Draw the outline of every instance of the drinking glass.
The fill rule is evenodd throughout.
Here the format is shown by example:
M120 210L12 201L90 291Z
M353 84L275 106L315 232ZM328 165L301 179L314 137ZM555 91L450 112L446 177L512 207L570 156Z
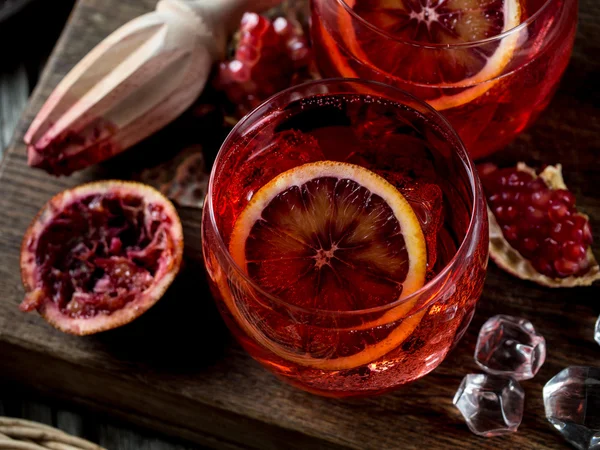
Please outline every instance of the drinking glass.
M573 45L577 20L577 0L504 0L504 4L518 5L522 12L519 25L502 33L484 39L468 41L455 39L442 44L420 42L403 39L356 13L367 4L379 3L371 0L311 0L311 35L318 68L323 76L361 78L383 82L401 88L426 101L445 116L456 130L474 159L482 158L506 146L520 133L531 124L548 105L567 66ZM460 5L460 1L418 0L411 2L419 11L412 16L413 26L420 21L430 27L437 11L451 3ZM481 25L481 20L467 21L462 26L472 26L474 34ZM486 3L501 6L502 0ZM385 20L396 14L392 11Z
M291 88L274 96L245 117L231 132L221 147L212 169L202 223L203 252L211 290L223 318L233 334L250 355L285 381L313 393L336 397L359 396L383 393L423 376L438 366L463 334L471 319L483 286L488 257L488 226L485 202L476 170L460 139L445 119L427 104L396 88L365 80L332 79L313 82ZM270 189L274 178L317 161L364 167L380 182L384 178L402 193L411 206L422 228L427 247L427 271L425 284L408 295L392 298L388 303L375 305L358 304L353 308L336 309L330 297L310 293L312 285L305 288L306 296L286 297L283 292L296 286L268 286L249 273L252 260L246 248L247 263L240 263L238 238L234 231L241 216L263 196L261 188ZM273 248L253 249L255 258L265 258L269 253L270 274L275 280L288 279L295 269L288 259L278 260ZM362 266L339 280L341 287L353 286L368 293L376 284L362 284ZM325 219L335 220L335 213Z

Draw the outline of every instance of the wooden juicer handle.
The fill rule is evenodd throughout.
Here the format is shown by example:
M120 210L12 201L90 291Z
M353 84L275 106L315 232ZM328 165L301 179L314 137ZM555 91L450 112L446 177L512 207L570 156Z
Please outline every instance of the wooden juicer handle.
M244 11L260 11L278 4L279 0L160 0L154 11L135 18L112 33L87 54L56 87L30 126L24 139L28 149L28 164L56 175L66 175L116 155L162 128L176 118L192 104L201 93L207 81L213 62L224 57L227 40Z

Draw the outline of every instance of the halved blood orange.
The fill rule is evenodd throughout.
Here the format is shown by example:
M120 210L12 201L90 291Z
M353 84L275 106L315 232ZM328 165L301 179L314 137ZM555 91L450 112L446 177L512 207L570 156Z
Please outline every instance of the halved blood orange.
M422 287L425 281L427 258L426 242L418 219L409 203L397 189L383 178L363 167L342 162L321 161L302 165L280 174L260 189L237 219L229 245L230 252L237 264L266 291L291 304L305 308L334 311L354 311L385 305L407 296ZM300 364L327 370L349 369L372 362L400 345L418 325L424 313L418 312L408 316L415 304L413 300L402 303L374 322L363 324L362 329L395 322L400 323L383 338L363 347L353 354L330 358L298 353L276 344L263 336L244 318L232 297L225 294L225 301L238 322L250 336L279 356Z
M358 27L365 27L339 6L338 27L345 45L354 56L377 73L385 73L386 77L413 85L417 94L439 111L466 104L487 92L496 82L495 78L499 76L511 60L519 41L520 32L506 36L502 39L483 44L455 46L491 38L518 26L522 19L521 0L344 0L358 16L392 38L388 39L374 32L357 32ZM359 77L340 53L335 42L327 33L323 33L324 43L342 74L348 77Z

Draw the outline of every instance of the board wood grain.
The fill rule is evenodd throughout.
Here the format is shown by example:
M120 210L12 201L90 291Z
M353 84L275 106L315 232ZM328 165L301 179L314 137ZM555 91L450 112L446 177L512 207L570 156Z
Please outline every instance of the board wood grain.
M186 267L165 298L139 320L120 329L83 339L62 334L49 326L36 314L22 315L17 307L23 296L19 272L19 246L26 228L40 207L56 192L91 179L130 177L132 168L151 157L165 157L184 145L178 122L125 154L109 162L67 178L54 178L26 166L26 151L21 142L24 131L54 86L87 51L122 23L153 7L153 0L128 1L80 0L47 66L0 167L0 349L2 387L16 381L62 399L76 402L135 423L215 448L297 449L306 448L347 449L534 449L563 448L567 445L543 417L542 388L546 381L566 366L597 363L600 348L592 339L594 323L600 311L600 287L559 290L546 289L512 278L491 265L479 309L465 338L434 373L390 395L358 400L331 400L310 395L283 384L250 359L230 338L203 283L198 211L181 209L186 241ZM594 55L600 54L600 5L594 0L582 0L576 50L558 94L538 123L495 159L502 164L522 160L532 165L562 162L566 180L584 211L591 216L594 233L600 235L600 193L597 182L600 175L600 61ZM526 392L525 415L518 434L487 440L471 435L451 400L464 374L478 371L472 357L477 331L488 316L501 313L529 318L548 341L548 359L535 379L522 383ZM599 239L593 249L600 255Z

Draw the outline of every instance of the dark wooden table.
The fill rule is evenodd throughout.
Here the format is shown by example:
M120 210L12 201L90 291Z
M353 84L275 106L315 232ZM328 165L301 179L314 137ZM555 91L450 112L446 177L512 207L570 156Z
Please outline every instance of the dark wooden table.
M463 342L434 373L398 393L378 398L350 402L318 399L281 384L252 362L234 344L214 365L200 373L208 380L202 391L183 374L178 382L184 387L175 393L167 388L169 379L163 374L154 372L135 380L144 387L163 394L161 402L166 403L175 395L190 394L182 405L179 417L222 438L217 444L237 448L243 444L259 449L261 442L268 442L270 448L302 447L303 440L312 437L337 448L366 448L365 442L377 442L378 448L408 448L523 449L569 448L543 417L541 391L543 384L565 366L572 364L594 364L600 354L600 348L592 341L593 323L600 312L599 287L567 291L543 289L510 277L491 265L485 292L472 325ZM511 163L520 158L534 164L562 162L565 166L566 178L586 212L592 216L592 226L596 236L600 236L600 192L596 184L600 171L600 91L597 86L600 73L600 4L597 0L582 0L581 19L574 56L556 98L535 126L497 157L498 162ZM471 435L451 403L452 394L465 373L478 370L471 358L478 327L491 315L498 312L532 318L537 329L548 338L549 358L536 379L522 383L527 393L525 417L519 433L503 438L482 440ZM177 448L114 425L91 412L73 413L54 403L33 397L31 392L0 384L3 413L51 423L112 448ZM27 61L0 71L2 80L10 80L12 88L7 89L8 81L0 82L0 106L0 116L0 123L7 123L2 129L12 128L29 89L35 83L36 63ZM12 175L23 188L33 173L24 167L22 152L12 154ZM29 193L29 198L40 204L59 187L54 180L41 177L40 192ZM12 266L1 273L14 278L4 292L11 294L11 312L22 293L18 285L18 275ZM106 360L109 367L105 380L131 382L114 361ZM21 330L35 330L37 318L19 319ZM17 244L0 241L16 265ZM82 353L92 347L92 340L85 343L70 341ZM155 405L153 420L145 423L159 428L158 409ZM133 421L137 411L143 423L143 409L128 411ZM84 2L107 9L104 0ZM131 7L135 2L121 2L119 7ZM85 360L95 370L100 363ZM188 214L183 221L196 226ZM77 181L63 179L60 186ZM165 419L161 426L167 430L170 424ZM205 408L209 395L214 404ZM600 253L598 238L593 249ZM148 380L159 382L153 386Z
M36 0L11 20L0 24L0 159L11 138L40 72L63 26L73 4L73 0ZM21 386L0 385L0 415L23 418L57 427L73 435L82 437L110 449L129 450L151 449L156 450L180 450L198 448L198 446L179 444L172 439L168 441L153 434L124 425L88 410L74 409L72 405L60 403L53 399L45 398ZM25 30L37 30L34 37L27 37ZM9 41L15 45L6 45Z

